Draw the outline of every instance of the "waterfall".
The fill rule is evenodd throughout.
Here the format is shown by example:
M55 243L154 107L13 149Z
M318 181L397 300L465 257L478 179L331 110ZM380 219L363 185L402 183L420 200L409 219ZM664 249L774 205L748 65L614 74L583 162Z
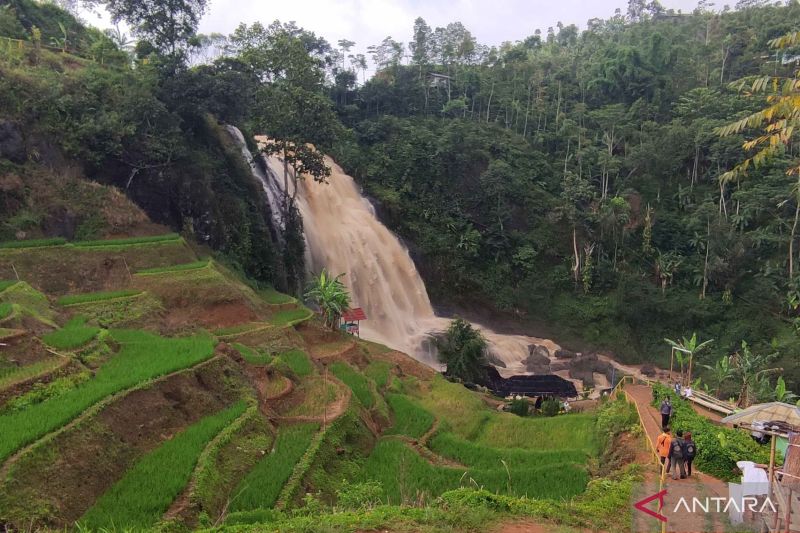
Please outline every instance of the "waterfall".
M430 340L431 334L444 331L451 319L435 316L425 285L408 251L391 231L379 221L371 204L361 193L353 178L345 173L331 158L325 157L326 163L332 170L327 184L307 179L298 181L297 207L302 217L307 249L307 265L314 274L325 268L333 274L346 273L342 280L351 292L352 306L364 308L368 320L361 323L361 334L365 338L404 352L435 368L439 368ZM499 371L505 376L528 373L525 361L529 356L529 345L544 345L552 356L558 348L552 341L520 335L502 335L478 324L474 324L483 334L495 359L500 363ZM268 197L274 216L279 213L283 191L283 163L278 157L265 157L266 175L257 165L251 164ZM240 132L230 125L231 133L240 144L246 157L252 160ZM267 142L265 137L255 137L259 143Z

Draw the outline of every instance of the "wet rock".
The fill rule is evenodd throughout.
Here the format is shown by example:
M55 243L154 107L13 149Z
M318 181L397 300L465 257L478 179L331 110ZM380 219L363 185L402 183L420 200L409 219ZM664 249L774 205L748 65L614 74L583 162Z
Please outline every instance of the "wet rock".
M486 357L486 361L490 364L502 368L506 368L505 362L496 354L490 350L487 350Z
M656 375L656 371L655 366L649 363L645 363L641 368L641 373L646 376L651 377L655 376Z
M556 358L561 359L570 359L575 358L577 354L575 352L565 349L561 348L563 349L556 350L555 354L554 354Z
M528 347L529 355L524 361L527 371L536 374L547 374L551 373L550 363L551 363L549 350L545 347L540 345L531 345Z
M27 159L27 155L22 132L18 125L10 121L4 120L0 120L0 158L5 158L15 163L24 163Z
M571 361L556 361L550 363L550 367L552 374L560 371L569 370L571 365Z

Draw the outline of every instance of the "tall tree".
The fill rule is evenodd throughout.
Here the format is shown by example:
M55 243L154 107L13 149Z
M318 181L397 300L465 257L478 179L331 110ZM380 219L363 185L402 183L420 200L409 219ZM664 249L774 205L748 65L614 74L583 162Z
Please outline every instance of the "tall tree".
M160 52L173 56L177 55L196 32L199 22L205 10L208 0L105 0L105 4L114 22L124 21L131 25L136 35L151 42Z

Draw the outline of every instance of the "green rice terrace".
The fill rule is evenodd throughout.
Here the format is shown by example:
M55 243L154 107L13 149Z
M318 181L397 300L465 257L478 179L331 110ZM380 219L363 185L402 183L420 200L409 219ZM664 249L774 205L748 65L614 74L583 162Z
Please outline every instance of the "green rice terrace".
M589 402L577 413L523 417L501 411L503 401L453 383L402 353L331 330L297 299L254 284L173 234L77 243L57 239L0 245L0 526L13 530L58 529L89 531L240 529L295 531L484 531L519 519L569 527L613 530L629 522L628 499L640 467L609 456L608 443L615 438L634 449L644 444L628 433L636 424L635 411L623 401Z

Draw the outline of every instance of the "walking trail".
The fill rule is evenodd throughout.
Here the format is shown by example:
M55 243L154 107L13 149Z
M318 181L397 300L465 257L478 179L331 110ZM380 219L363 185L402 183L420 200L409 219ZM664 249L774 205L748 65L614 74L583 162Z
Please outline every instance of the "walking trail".
M668 474L664 487L667 491L664 500L662 514L668 517L667 531L724 531L728 525L726 514L710 512L687 513L683 506L676 510L681 498L688 502L690 509L693 497L703 502L708 498L728 498L728 488L726 483L694 469L691 478L674 480ZM652 390L648 385L632 384L624 387L625 394L635 404L647 438L654 449L656 439L661 432L659 411L652 405ZM660 470L653 465L652 470L645 475L645 485L637 496L636 501L658 492ZM655 518L634 510L634 531L649 531L661 525ZM654 510L658 510L655 502L648 506Z

